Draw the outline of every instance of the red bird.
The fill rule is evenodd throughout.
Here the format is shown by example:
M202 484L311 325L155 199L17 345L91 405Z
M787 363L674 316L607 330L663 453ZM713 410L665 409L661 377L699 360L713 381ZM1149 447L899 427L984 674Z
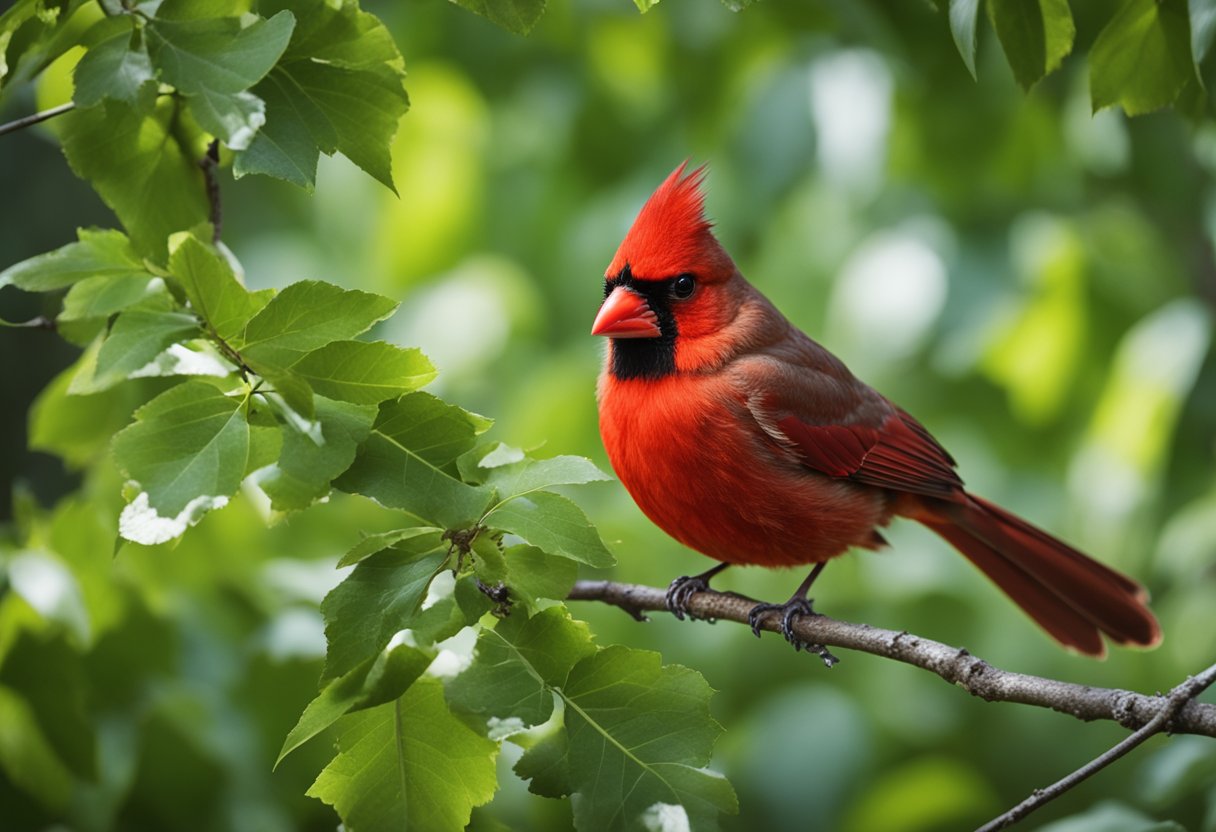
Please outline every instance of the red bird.
M796 647L821 648L800 643L790 627L796 616L813 613L806 593L828 560L853 547L876 549L886 543L877 530L897 515L920 521L952 544L1062 645L1093 657L1105 655L1102 633L1118 644L1154 646L1162 637L1142 586L1001 508L966 492L950 455L918 421L851 374L841 361L794 326L745 278L715 238L703 211L703 166L685 177L683 164L664 181L645 204L606 271L605 298L591 332L610 338L598 391L601 437L617 475L646 515L679 542L722 562L702 575L677 579L668 591L668 606L682 619L692 595L708 587L708 579L731 564L816 565L786 605L759 604L750 613L754 629L769 611L781 613L785 637Z

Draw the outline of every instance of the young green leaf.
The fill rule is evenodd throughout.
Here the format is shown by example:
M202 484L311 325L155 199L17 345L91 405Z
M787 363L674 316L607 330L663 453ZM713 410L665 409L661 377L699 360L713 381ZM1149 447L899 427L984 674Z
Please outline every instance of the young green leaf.
M161 264L166 258L166 241L171 234L207 222L209 211L202 174L195 160L184 152L175 132L178 105L171 96L159 100L151 112L143 113L122 102L113 100L66 114L57 121L63 149L74 172L90 183L128 230L136 250Z
M333 341L353 338L389 316L397 309L398 303L380 295L354 290L348 290L320 281L302 281L290 285L277 294L247 325L234 345L248 359L283 369L300 360L304 355Z
M296 724L287 736L275 762L276 766L292 751L326 729L346 714L384 704L398 699L424 671L433 659L432 654L402 643L388 648L373 658L366 660L344 675L329 682L304 710Z
M146 299L154 293L164 291L164 280L143 273L116 277L103 276L86 278L72 286L64 298L63 308L57 318L59 322L104 318Z
M432 545L433 539L422 537L382 551L361 561L346 579L327 595L320 607L325 618L328 649L323 679L327 680L343 676L368 659L378 654L400 630L409 628L417 615L428 588L448 557L447 544Z
M979 0L950 0L948 13L951 33L959 53L973 78L977 77L975 64Z
M237 280L227 260L217 251L190 234L175 234L170 241L169 271L182 287L194 310L220 338L229 341L236 338L244 329L249 320L256 315L269 299L247 291Z
M335 485L345 491L362 494L390 507L403 509L432 524L453 529L467 528L483 515L493 495L492 489L467 485L443 469L457 456L473 444L478 430L484 420L425 393L414 393L383 404L371 434L360 448L354 463Z
M537 491L559 485L570 485L611 480L611 478L585 457L563 455L541 460L526 460L520 463L493 468L485 483L497 489L499 500L503 502Z
M73 102L79 107L91 107L106 98L122 101L141 111L149 109L155 98L157 87L154 70L140 30L133 30L128 22L120 16L102 19L95 27L98 31L117 28L116 32L90 47L73 71L74 85Z
M1067 0L989 0L988 6L989 14L1016 80L1025 90L1029 90L1038 80L1059 67L1064 57L1071 52L1075 35L1075 27Z
M339 568L354 565L370 555L391 547L397 543L427 534L441 535L443 529L431 526L416 526L366 536L340 559L337 565ZM439 545L437 537L435 545Z
M436 372L429 360L417 349L400 347L384 342L341 340L332 342L308 353L289 369L305 380L318 394L357 404L374 404L397 397L424 385L434 379Z
M355 456L356 448L367 436L376 417L376 408L334 401L320 397L315 400L315 417L320 426L321 441L319 445L295 425L285 426L282 453L272 474L260 481L260 487L271 499L273 508L280 511L305 508L315 500L328 494L331 481L349 467Z
M562 687L575 664L596 651L586 624L572 620L564 607L551 607L529 618L517 613L499 621L493 629L484 629L478 639L472 664L449 683L447 689L448 701L458 710L500 720L516 720L523 726L541 725L552 714L554 689Z
M485 18L513 33L527 36L545 10L545 0L503 0L499 2L495 0L453 0L456 4ZM637 4L641 11L645 11L658 0L646 1Z
M550 492L538 491L501 504L488 514L484 522L489 526L513 533L543 550L600 568L614 565L615 559L605 547L597 532L579 507L567 498Z
M156 310L132 309L120 314L100 348L92 377L86 382L73 385L73 392L84 393L98 392L120 382L149 363L171 345L201 335L196 317L187 313Z
M26 291L43 292L62 288L90 278L109 279L126 279L148 281L151 276L126 236L116 230L78 229L79 241L18 263L0 272L0 287L11 285Z
M249 428L241 398L229 397L205 382L188 381L165 392L138 410L135 422L114 437L113 449L116 461L126 475L137 482L147 494L149 506L162 516L176 515L198 497L227 497L235 492L244 475L249 449Z
M438 681L422 678L395 702L347 716L340 724L342 731L337 740L339 752L306 793L333 806L349 830L459 830L468 824L472 808L490 801L497 786L495 763L498 745L475 733L452 715L444 700L442 685Z
M1190 55L1189 24L1184 0L1131 0L1124 4L1098 36L1090 52L1090 85L1092 104L1095 111L1113 104L1121 105L1129 116L1146 113L1171 104L1194 73Z
M522 773L546 772L548 785L561 784L572 791L576 827L580 829L627 829L645 825L645 818L663 806L681 806L692 829L716 829L719 813L738 811L732 788L723 777L704 770L721 729L709 714L708 701L712 691L698 672L676 666L661 667L659 654L612 645L575 664L560 692L565 704L563 736L557 734L529 749L516 767Z

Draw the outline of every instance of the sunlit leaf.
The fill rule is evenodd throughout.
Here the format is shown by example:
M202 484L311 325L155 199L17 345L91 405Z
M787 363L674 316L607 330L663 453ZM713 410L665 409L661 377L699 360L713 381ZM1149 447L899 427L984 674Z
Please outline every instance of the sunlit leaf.
M320 397L315 401L315 417L320 427L320 444L294 426L285 426L282 452L273 474L260 482L261 487L271 499L273 508L280 511L305 508L315 500L328 494L331 481L349 467L355 456L357 445L366 438L376 416L375 408L334 401Z
M89 107L99 103L105 98L116 99L143 111L151 105L156 93L155 72L140 33L120 18L109 18L98 25L118 24L119 31L89 49L73 71L74 86L73 100L78 107Z
M307 381L314 391L321 395L357 404L374 404L400 396L433 380L436 374L433 366L418 349L403 348L384 342L371 342L340 340L328 344L307 354L289 368L292 372Z
M545 10L545 0L451 0L456 4L485 18L505 29L516 34L525 35L529 33ZM657 0L643 4L638 2L639 9L644 12Z
M1181 0L1128 0L1097 37L1090 54L1090 89L1094 111L1118 103L1129 116L1146 113L1171 104L1194 73L1190 55L1190 35L1187 9Z
M949 21L952 35L959 53L973 78L977 75L975 65L979 0L949 0Z
M79 241L18 263L0 272L0 286L13 285L26 291L41 292L54 290L91 278L147 280L151 278L142 261L124 234L115 230L80 229L78 233Z
M486 524L518 535L525 540L548 552L564 556L595 567L606 567L615 564L615 559L605 547L597 532L581 509L569 499L549 492L538 491L502 504L486 517Z
M248 322L270 299L261 295L248 292L237 280L227 260L216 250L189 234L175 235L170 244L169 272L181 285L194 310L218 337L227 340L233 339L241 333Z

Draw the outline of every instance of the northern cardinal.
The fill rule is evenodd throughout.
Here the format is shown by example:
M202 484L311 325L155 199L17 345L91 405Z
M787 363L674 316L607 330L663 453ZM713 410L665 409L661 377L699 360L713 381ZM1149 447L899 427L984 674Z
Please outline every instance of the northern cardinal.
M778 612L786 639L802 648L791 626L796 616L814 613L806 594L826 562L853 547L875 549L886 544L878 530L897 515L921 521L960 551L1058 642L1085 655L1104 656L1102 633L1118 644L1153 646L1162 637L1142 586L996 505L966 492L950 455L918 421L857 378L835 356L795 327L743 276L713 234L703 209L704 166L685 176L683 164L669 175L644 205L605 273L604 299L591 332L610 339L598 388L600 433L613 469L644 513L676 540L722 563L701 575L676 579L668 593L668 606L682 618L690 598L727 565L816 566L786 604L758 604L750 614L754 629L765 614Z

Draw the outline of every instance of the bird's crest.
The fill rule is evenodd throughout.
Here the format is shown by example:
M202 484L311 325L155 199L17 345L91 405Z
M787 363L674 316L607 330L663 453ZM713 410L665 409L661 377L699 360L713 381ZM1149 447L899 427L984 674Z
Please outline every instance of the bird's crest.
M617 251L606 273L608 277L616 276L627 265L635 279L661 280L688 272L707 278L715 275L725 268L728 274L733 268L731 261L714 237L711 222L704 217L704 195L701 189L707 170L704 164L685 176L686 160L671 173L647 200Z

